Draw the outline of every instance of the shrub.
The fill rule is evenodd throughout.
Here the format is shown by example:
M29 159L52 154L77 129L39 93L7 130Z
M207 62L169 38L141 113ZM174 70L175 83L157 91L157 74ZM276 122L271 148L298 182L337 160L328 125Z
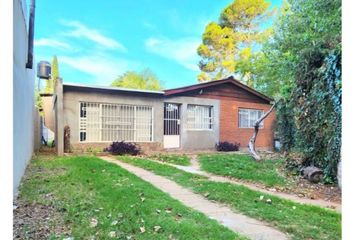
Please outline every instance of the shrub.
M220 142L217 144L216 145L216 150L219 151L227 152L230 151L239 151L240 143L231 143L226 141L224 142Z
M304 156L303 154L296 152L291 152L293 153L288 153L285 158L285 168L291 172L298 174L300 173L302 168L303 168Z
M101 152L102 152L102 148L94 147L90 146L88 147L84 150L86 153L90 153L94 155L96 155ZM104 151L106 150L105 148Z
M336 180L337 169L337 165L341 157L341 138L342 108L341 110L342 96L341 63L341 53L334 52L325 57L323 53L311 48L302 53L304 61L297 66L298 70L294 88L288 98L278 102L277 113L277 130L281 139L282 150L289 151L297 151L303 155L302 167L311 166L312 165L324 170L324 181L329 183ZM292 161L287 164L291 167Z
M112 142L112 143L109 147L104 149L105 152L109 152L114 155L136 155L140 153L141 151L141 149L134 143L128 143L123 141L119 142L118 141L116 142Z

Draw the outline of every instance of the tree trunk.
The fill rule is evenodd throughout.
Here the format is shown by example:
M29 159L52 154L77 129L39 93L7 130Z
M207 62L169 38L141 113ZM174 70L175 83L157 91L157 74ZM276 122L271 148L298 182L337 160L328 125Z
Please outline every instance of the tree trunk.
M259 130L259 126L262 121L271 113L274 108L276 104L276 101L269 110L255 122L254 128L254 132L249 142L248 147L251 155L256 161L260 161L261 159L259 155L257 153L255 149L256 138Z

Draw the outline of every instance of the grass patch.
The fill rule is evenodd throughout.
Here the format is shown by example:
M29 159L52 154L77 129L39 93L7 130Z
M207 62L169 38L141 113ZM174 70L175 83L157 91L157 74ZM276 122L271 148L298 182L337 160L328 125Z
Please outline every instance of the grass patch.
M95 157L62 157L48 160L41 158L34 159L30 164L28 173L20 190L20 199L41 204L49 204L62 213L66 224L71 225L72 235L75 239L90 239L93 235L95 239L110 239L109 233L114 231L116 239L245 239L213 220L198 212L188 208L161 191L116 165L99 159ZM97 226L91 228L90 223L98 221ZM52 197L50 199L46 198L49 193ZM141 228L145 228L143 234Z
M198 155L202 170L218 175L231 177L244 180L261 183L269 187L274 186L284 186L287 184L289 184L287 180L284 176L280 175L278 170L284 162L283 160L268 160L257 162L249 155L239 154L220 154L204 155Z
M190 159L187 155L183 154L184 155L176 154L157 154L149 156L149 158L163 162L169 163L177 165L188 166L190 165Z
M206 177L190 173L185 172L176 168L146 160L146 161L130 157L119 157L120 160L143 168L151 171L158 175L164 176L197 193L202 194L211 200L228 204L237 211L254 218L265 221L285 232L291 235L293 239L326 239L330 240L341 239L341 215L333 211L321 208L316 206L304 205L270 195L251 190L245 187L227 183L220 183L209 181ZM271 199L272 203L266 203L266 199ZM263 200L260 200L260 196L264 196Z

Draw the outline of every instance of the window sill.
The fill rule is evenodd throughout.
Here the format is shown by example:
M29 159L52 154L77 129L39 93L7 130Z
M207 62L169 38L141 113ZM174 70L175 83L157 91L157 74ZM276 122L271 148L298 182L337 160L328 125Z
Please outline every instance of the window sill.
M206 131L211 132L215 130L213 129L185 129L188 131Z

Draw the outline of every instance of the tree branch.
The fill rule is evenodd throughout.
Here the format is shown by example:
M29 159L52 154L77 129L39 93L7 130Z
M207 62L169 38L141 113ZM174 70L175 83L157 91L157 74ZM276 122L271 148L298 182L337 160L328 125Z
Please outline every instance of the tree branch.
M250 152L252 156L256 161L260 161L261 159L259 155L257 153L255 149L255 145L257 136L258 135L259 127L260 123L271 113L274 108L276 104L276 102L275 102L270 109L255 122L254 127L254 132L249 142L248 147Z

